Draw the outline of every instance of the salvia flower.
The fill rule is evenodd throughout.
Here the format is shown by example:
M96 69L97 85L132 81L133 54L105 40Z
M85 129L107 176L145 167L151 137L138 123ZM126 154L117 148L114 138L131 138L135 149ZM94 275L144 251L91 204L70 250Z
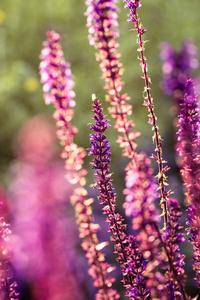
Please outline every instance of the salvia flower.
M111 240L114 242L114 252L118 254L118 261L121 265L124 285L127 289L126 296L132 299L146 299L149 295L149 291L146 287L144 278L145 262L140 252L133 236L127 236L125 233L126 226L123 222L123 218L120 214L115 212L116 196L113 188L109 166L111 158L110 146L105 134L106 129L110 126L102 112L103 110L96 96L93 96L93 108L95 124L91 125L90 129L95 132L91 134L90 141L91 147L88 155L94 155L94 158L92 162L92 168L96 170L95 175L95 186L100 192L100 199L103 206L103 213L107 215L107 221L109 225L109 230L112 234Z
M156 146L155 150L157 155L153 154L153 158L157 160L159 172L157 176L159 185L161 202L160 203L163 210L164 221L165 227L168 221L168 212L167 203L168 197L172 192L166 192L165 186L169 184L166 181L166 176L165 174L168 169L167 165L164 169L163 164L167 162L165 162L162 157L162 141L157 123L157 118L155 114L154 109L153 99L150 93L151 88L150 87L151 80L147 72L147 67L146 58L144 54L145 49L144 46L145 42L142 38L143 34L147 31L143 27L138 18L137 9L140 5L140 1L134 1L124 0L126 3L125 8L129 8L130 12L128 21L133 22L138 37L137 42L139 46L138 51L140 55L139 59L141 63L140 64L143 74L142 78L143 78L145 82L144 93L144 105L148 107L149 115L149 124L152 125L152 129L154 133L153 137L153 141Z
M97 50L96 57L100 63L100 67L102 71L102 78L106 83L104 87L108 92L106 99L111 105L109 110L113 118L116 119L115 128L120 134L118 137L117 142L123 150L123 155L131 159L131 161L125 169L126 173L126 177L127 187L124 192L126 196L125 210L127 215L133 215L133 228L137 228L136 239L141 245L141 251L145 246L146 252L151 258L151 266L161 264L157 259L160 251L159 244L157 240L157 233L152 223L152 218L156 223L159 218L158 213L153 203L157 187L153 182L154 181L151 177L152 171L147 163L147 157L143 154L136 154L136 148L137 146L135 140L141 133L132 130L135 125L132 120L127 119L132 115L132 105L128 104L130 97L122 92L124 84L121 79L123 72L122 64L119 61L120 54L118 52L118 47L116 29L118 25L115 27L117 20L117 13L116 1L99 1L86 1L87 9L87 25L89 29L89 36L90 44L94 45ZM157 276L155 271L149 264L148 270L151 277L151 285L154 284L152 278L156 276L161 279L162 275ZM141 6L140 1L135 1L135 3L129 2L129 8L135 9ZM156 280L155 287L161 287L163 283ZM151 212L145 209L151 201ZM152 241L152 243L147 243L144 237ZM128 184L129 180L133 184ZM151 187L148 188L148 182ZM146 270L146 277L148 275Z
M89 32L89 36L90 44L94 44L98 51L96 54L96 58L100 63L100 68L102 71L102 78L106 83L104 87L108 92L106 99L112 106L109 109L112 116L116 120L115 127L120 134L117 141L124 150L124 156L134 159L136 147L135 139L141 134L140 133L132 130L135 125L132 120L128 120L128 118L132 113L132 106L126 102L130 100L130 98L127 93L122 93L124 83L121 79L124 72L122 64L119 60L121 55L118 52L119 45L116 41L119 35L118 28L118 17L117 13L118 9L115 0L108 0L104 1L100 0L86 1L87 9L86 13L87 19L87 25Z
M86 170L82 168L83 164L83 159L86 154L84 149L76 145L73 140L74 136L77 132L77 128L71 125L74 111L71 107L75 105L74 98L75 94L72 89L74 85L71 73L70 65L64 61L63 54L60 44L60 37L55 31L47 32L48 39L44 44L44 48L41 53L41 57L42 61L40 65L41 73L41 80L44 84L43 89L45 93L45 98L51 99L51 101L54 105L56 110L53 116L57 123L58 128L57 135L64 149L61 156L65 159L65 167L67 171L67 180L76 187L71 197L71 201L74 206L76 214L77 222L79 226L80 236L83 240L82 247L86 251L86 255L91 266L88 273L94 278L94 285L98 290L96 297L97 300L108 300L117 299L118 297L117 291L111 288L114 278L112 277L107 278L107 274L111 272L113 269L109 264L105 262L105 258L101 251L106 245L106 243L99 243L97 237L98 225L94 223L94 219L91 206L93 199L88 199L86 190L84 187L86 183L85 176L87 174Z
M93 45L97 42L99 42L99 36L104 29L103 27L106 26L107 30L106 34L108 38L112 36L113 37L117 37L119 36L118 27L118 17L116 13L118 10L116 4L115 6L116 0L108 0L104 1L100 0L87 0L86 2L87 8L87 12L85 13L87 16L87 25L89 29L89 36L90 44Z
M200 205L199 201L200 197L200 157L199 153L200 131L200 125L199 111L195 94L193 80L189 79L186 84L185 89L185 93L181 108L181 111L179 117L179 123L178 140L179 142L177 150L182 160L182 164L181 173L186 190L186 198L189 205L188 210L188 218L189 232L191 235L191 242L193 246L194 250L194 268L196 271L196 280L200 286L200 231L199 227L200 221Z
M41 57L42 61L40 64L40 71L41 81L43 84L44 97L46 104L55 103L59 98L61 102L66 101L68 105L73 107L76 103L72 100L75 96L74 90L73 92L74 83L69 63L66 63L63 57L63 52L59 44L60 38L59 34L52 31L47 33L47 35L52 41L52 49L48 42L44 42L44 46L41 52Z
M129 17L130 17L128 20L128 22L135 20L135 16L137 13L137 8L140 7L141 7L141 1L139 0L130 1L128 0L124 1L126 0L123 1L126 2L125 7L125 9L128 8L130 9L130 13Z
M176 101L181 101L184 95L185 86L187 79L192 78L192 71L198 68L199 63L197 57L198 52L196 47L191 40L187 39L182 43L181 49L179 51L175 51L173 47L170 43L165 42L161 43L161 53L160 55L163 62L162 70L163 74L162 88L167 95L173 95Z
M149 115L149 122L151 126L154 133L153 138L153 143L154 141L156 146L155 150L157 155L152 154L152 158L156 160L158 164L159 171L157 176L159 185L161 204L163 211L164 221L164 225L165 225L163 230L167 230L169 234L167 238L163 244L163 248L168 259L168 262L171 267L173 278L172 277L170 283L173 293L177 294L176 293L177 289L174 283L176 279L176 275L179 271L178 266L174 267L173 258L168 254L166 245L170 242L170 239L173 239L174 234L173 225L175 223L174 219L170 217L170 212L173 213L173 210L168 211L168 207L167 202L170 201L169 196L173 193L170 191L166 192L165 186L168 185L167 180L165 173L169 170L169 166L163 167L163 164L167 162L165 162L162 157L162 141L157 123L157 118L155 114L154 109L153 99L151 96L150 91L151 89L149 84L151 81L147 71L147 67L146 58L144 54L145 49L144 47L145 41L143 41L143 35L146 31L143 27L138 17L137 10L138 6L136 1L124 1L128 4L124 7L130 9L130 15L129 21L133 21L135 29L137 33L137 42L139 46L138 51L140 55L139 59L143 74L142 78L143 78L145 83L144 92L144 105L148 107ZM180 282L181 287L181 291L184 292L183 299L187 299L187 295L185 294L184 289L182 282ZM182 256L179 252L180 249L176 247L179 256ZM162 240L162 233L159 240ZM166 229L170 226L170 229Z

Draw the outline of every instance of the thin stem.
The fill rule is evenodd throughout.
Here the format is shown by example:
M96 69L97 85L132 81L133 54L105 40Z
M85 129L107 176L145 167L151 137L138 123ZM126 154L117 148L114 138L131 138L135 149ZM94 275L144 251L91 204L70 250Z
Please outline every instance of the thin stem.
M146 102L145 100L144 105L148 106L149 111L150 113L149 118L150 116L149 122L153 127L154 132L153 141L155 142L156 146L155 150L157 154L157 160L159 172L157 176L159 185L161 201L160 203L163 209L164 223L164 227L168 226L167 225L168 219L167 196L168 194L165 189L165 184L167 186L165 173L168 168L164 170L163 165L164 161L162 159L162 141L157 124L157 118L154 112L154 109L153 98L151 97L150 90L149 82L151 82L149 77L147 73L147 66L146 59L144 55L144 50L143 44L146 43L142 40L142 36L145 32L145 31L140 23L139 25L139 21L137 13L135 11L134 18L135 28L138 34L138 42L139 46L138 50L140 54L141 67L144 75L142 78L144 79L145 83L144 94L146 94L147 95L143 98L148 101Z

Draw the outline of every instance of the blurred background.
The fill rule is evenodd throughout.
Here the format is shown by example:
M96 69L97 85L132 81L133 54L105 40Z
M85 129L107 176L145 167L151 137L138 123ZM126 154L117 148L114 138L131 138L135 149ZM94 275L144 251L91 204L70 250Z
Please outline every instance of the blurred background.
M1 0L0 7L0 138L0 182L3 188L13 196L12 189L21 160L19 144L24 142L24 138L19 139L19 130L26 124L30 124L31 120L41 113L53 131L54 123L51 117L54 110L52 106L45 106L43 98L42 89L38 72L39 57L43 42L46 38L46 30L56 30L61 36L61 42L66 61L70 62L75 79L76 106L73 123L80 130L75 139L77 145L89 148L89 124L91 120L91 93L97 94L103 103L107 115L107 105L104 100L105 93L103 89L104 82L100 79L101 73L98 64L95 60L95 49L88 44L85 12L86 8L84 2L79 0ZM173 112L173 100L169 97L165 96L161 88L162 74L162 63L160 59L160 44L164 41L171 43L177 51L181 48L182 42L189 37L200 50L200 38L199 16L200 4L199 0L190 1L186 0L144 0L139 12L143 26L148 30L144 37L149 41L146 45L146 55L148 63L149 74L153 83L152 90L158 122L161 134L164 140L165 157L171 168L169 174L175 194L178 198L183 199L179 186L178 171L173 159L175 130L172 123ZM132 99L133 111L133 120L136 125L136 129L142 133L138 141L138 151L144 150L149 154L153 152L151 126L147 125L147 109L142 105L143 80L137 75L141 72L137 58L136 32L132 31L133 25L126 21L128 11L123 9L124 5L122 0L118 4L120 9L119 18L120 38L119 38L121 57L125 70L123 78L125 85L124 91L128 92ZM112 156L112 168L114 183L119 194L118 209L124 201L121 191L124 187L124 168L126 160L120 157L121 150L115 143L117 133L110 128L107 135L111 142ZM52 158L59 161L59 167L65 163L59 160L60 147L58 142L54 141L56 150ZM86 158L85 166L89 171L88 182L92 182L92 172L89 165L90 159ZM11 211L17 209L11 199ZM200 72L196 69L193 76L198 76ZM30 134L27 130L24 137ZM60 296L57 300L65 299ZM34 147L34 142L30 147Z

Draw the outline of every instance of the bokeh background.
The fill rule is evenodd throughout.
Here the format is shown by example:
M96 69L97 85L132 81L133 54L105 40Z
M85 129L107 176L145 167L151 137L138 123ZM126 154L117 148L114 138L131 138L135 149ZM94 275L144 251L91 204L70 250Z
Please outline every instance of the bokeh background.
M105 93L103 89L104 82L100 79L101 72L95 59L95 49L89 45L87 38L86 18L84 14L86 9L84 1L76 0L1 0L0 5L0 133L0 183L7 190L11 183L12 178L10 170L16 161L16 137L23 124L35 116L42 113L51 116L53 112L53 107L44 104L38 69L40 52L42 47L42 43L46 38L45 34L47 30L56 30L62 37L62 44L66 61L70 62L75 79L76 104L73 122L79 130L75 140L79 146L89 147L89 124L91 120L91 94L96 93L104 104L106 114L108 105L104 100ZM160 58L160 45L162 41L170 42L176 50L180 49L183 39L190 38L200 50L200 33L199 18L200 4L199 0L170 0L166 1L160 0L144 0L139 11L142 23L147 30L145 37L148 41L145 53L148 60L149 74L153 83L152 90L158 122L161 134L164 140L165 157L171 168L169 175L177 197L182 199L181 193L177 181L178 171L173 159L175 130L172 124L172 99L165 96L161 88L162 74L162 64ZM146 150L149 154L153 151L151 127L147 123L148 119L146 107L142 105L143 80L137 75L141 72L137 58L136 32L132 31L133 25L126 21L128 11L124 10L124 4L122 0L118 4L120 10L119 14L120 42L121 61L124 65L125 71L123 78L125 82L125 89L132 98L131 103L133 107L133 119L136 125L136 129L142 133L138 141L138 150ZM117 134L111 128L108 132L112 150L112 167L114 182L119 195L118 209L124 201L121 191L125 185L123 181L124 175L123 170L126 162L120 155L121 151L115 141ZM86 158L85 167L89 170L88 183L92 181L92 173L89 166L90 159ZM193 75L198 76L200 72L198 68Z

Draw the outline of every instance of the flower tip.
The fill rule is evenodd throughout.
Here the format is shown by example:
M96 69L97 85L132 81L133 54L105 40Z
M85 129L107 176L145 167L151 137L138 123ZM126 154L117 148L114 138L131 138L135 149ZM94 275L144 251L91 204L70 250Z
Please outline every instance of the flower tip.
M185 98L186 96L188 101L189 99L190 98L195 99L196 95L195 94L195 90L193 80L191 77L190 79L188 79L185 85L185 92L184 90L185 94Z
M60 40L60 35L55 31L47 31L46 34L47 38L53 39L55 42L59 42Z
M97 98L95 94L92 94L92 101L94 102Z

